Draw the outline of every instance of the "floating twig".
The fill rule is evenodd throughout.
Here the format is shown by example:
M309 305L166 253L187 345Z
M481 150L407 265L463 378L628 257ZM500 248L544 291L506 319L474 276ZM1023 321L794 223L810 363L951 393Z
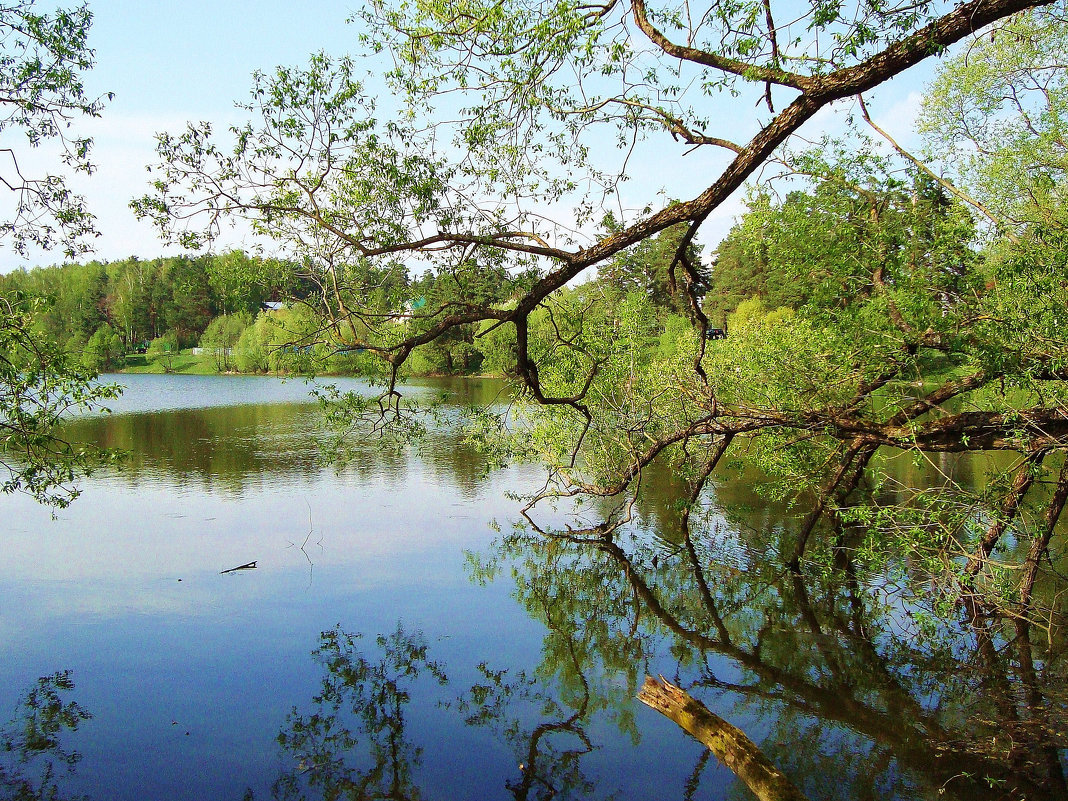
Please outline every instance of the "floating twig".
M255 569L257 568L257 561L253 561L251 562L221 571L220 574L224 574L231 573L237 571Z

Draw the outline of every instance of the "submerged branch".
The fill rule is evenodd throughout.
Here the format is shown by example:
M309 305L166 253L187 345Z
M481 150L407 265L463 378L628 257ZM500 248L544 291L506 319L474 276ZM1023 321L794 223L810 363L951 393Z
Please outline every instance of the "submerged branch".
M995 547L1018 514L1025 498L1035 481L1039 467L1049 451L1043 449L1029 453L1017 469L1010 492L1005 496L996 519L991 523L965 568L965 573L969 580L974 578L983 568Z
M1055 528L1068 498L1068 458L1066 458L1059 475L1054 492L1045 512L1042 531L1033 541L1025 561L1024 576L1021 582L1020 601L1026 608L1030 603L1040 561L1046 553Z

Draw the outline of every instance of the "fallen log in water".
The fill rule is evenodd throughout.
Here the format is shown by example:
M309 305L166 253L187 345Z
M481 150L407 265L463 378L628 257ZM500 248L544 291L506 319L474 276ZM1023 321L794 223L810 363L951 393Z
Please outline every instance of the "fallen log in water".
M661 677L657 679L647 677L637 699L668 717L705 746L748 787L760 801L808 801L805 797L742 731L708 710L704 705Z

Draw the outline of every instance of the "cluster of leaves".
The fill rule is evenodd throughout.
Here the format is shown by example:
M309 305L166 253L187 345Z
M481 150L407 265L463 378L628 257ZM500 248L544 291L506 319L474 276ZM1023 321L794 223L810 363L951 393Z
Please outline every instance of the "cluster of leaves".
M95 382L95 374L73 361L60 348L30 333L39 301L17 296L0 298L0 464L8 474L0 487L4 493L24 491L41 503L61 507L68 505L79 493L73 481L113 455L89 446L70 444L61 437L60 424L72 410L100 409L105 401L118 395L117 387Z
M69 130L75 118L99 115L104 100L86 97L81 74L92 66L94 53L86 44L92 17L87 5L40 14L33 0L15 0L0 7L0 132L8 143L0 152L0 186L9 189L12 208L0 220L0 238L24 255L34 248L60 248L70 257L88 250L87 242L95 233L92 214L84 207L83 199L68 188L64 173L33 175L20 163L25 153L10 140L21 133L28 148L56 147L62 172L91 172L90 139L73 136ZM91 383L92 375L49 344L39 342L31 323L39 306L19 292L0 289L0 466L6 473L3 491L25 490L42 502L63 506L77 493L69 482L95 462L93 453L66 445L56 434L59 419L68 409L87 406L114 393ZM109 344L97 342L97 352Z
M711 319L721 320L744 300L758 295L770 310L780 307L841 310L859 295L871 292L872 275L877 267L883 268L879 278L899 295L909 294L926 308L922 318L918 307L913 310L922 329L938 324L961 297L981 290L976 271L975 224L968 209L925 174L914 171L901 176L893 162L875 155L868 146L857 153L845 153L841 142L826 141L817 149L790 156L791 171L813 182L778 201L766 187L756 187L747 199L747 213L717 247L713 275L705 306Z
M93 17L87 5L42 14L35 9L35 0L18 0L0 9L0 107L0 132L23 133L29 147L58 144L60 161L70 171L90 173L90 139L70 136L69 131L73 118L99 115L106 99L87 98L80 74L92 67L95 53L88 47L88 31ZM5 163L0 168L0 183L14 194L14 214L0 223L0 238L8 238L16 252L25 253L34 246L46 250L59 247L69 256L87 252L86 239L94 235L93 216L84 206L83 199L70 190L63 175L28 176L19 166L19 152L10 146L0 151Z
M971 39L964 50L945 63L925 97L919 124L930 156L945 163L959 183L980 199L1001 231L1019 230L1022 225L1043 221L1045 209L1056 208L1064 203L1063 189L1068 168L1068 147L1064 132L1064 116L1068 95L1068 83L1062 63L1068 40L1067 9L1061 1L1025 14L1014 15L996 24L987 35Z

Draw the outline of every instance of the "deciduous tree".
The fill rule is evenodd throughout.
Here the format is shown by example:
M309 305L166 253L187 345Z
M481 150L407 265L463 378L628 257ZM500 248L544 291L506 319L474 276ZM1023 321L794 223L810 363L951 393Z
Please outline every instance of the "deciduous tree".
M17 0L0 7L0 134L6 138L0 152L0 184L9 190L10 212L0 216L0 236L19 254L33 248L59 248L69 255L84 253L94 232L93 218L80 197L70 190L62 172L91 172L90 140L69 133L74 118L99 115L103 100L86 97L81 76L93 63L93 52L86 43L92 17L87 5L42 14L33 0ZM76 494L70 482L93 464L91 451L72 447L57 437L57 426L63 413L72 407L95 405L115 391L92 384L93 375L58 348L38 341L30 326L38 314L39 301L17 293L0 299L0 459L8 477L2 484L3 491L26 490L42 502L64 505ZM62 170L34 176L22 164L26 148L58 147ZM13 140L24 136L21 146Z
M966 215L950 216L964 227L954 245L946 230L922 231L923 213L910 211L911 197L851 178L866 165L862 156L791 162L810 177L790 209L797 218L833 208L838 238L828 276L806 276L804 259L781 275L835 291L805 315L756 315L726 342L706 344L709 321L699 302L704 281L690 249L706 220L821 110L853 99L1015 14L1051 4L1042 0L981 0L889 6L867 2L660 4L639 0L588 5L420 1L370 4L359 16L365 46L388 63L382 77L394 94L389 109L357 79L357 61L316 56L307 67L257 76L245 125L224 145L203 122L177 135L161 134L154 191L134 206L186 245L209 241L228 217L238 217L320 264L334 338L384 357L393 372L380 403L351 406L370 413L400 416L397 373L415 350L479 323L483 337L503 325L515 331L515 371L531 401L521 452L540 454L551 466L544 496L615 498L620 503L596 531L605 540L632 517L629 499L647 467L667 460L691 485L690 506L698 505L724 455L743 440L798 505L798 531L782 556L799 569L817 527L827 525L837 543L846 522L864 523L869 545L921 541L953 566L970 553L969 568L954 578L968 592L994 576L990 556L1006 529L1013 527L1047 456L1068 446L1065 340L1053 330L1066 291L1055 280L1064 253L1056 226L1029 231L1030 251L1009 249L987 267L968 255ZM849 512L878 455L892 448L917 455L983 450L1018 454L999 490L954 506L916 492L915 503ZM648 310L634 294L607 311L562 295L566 285L668 232L680 232L667 268L692 325L649 357ZM374 314L364 291L346 283L333 265L365 261L379 267L397 261L457 277L457 290L420 311L420 326L354 326ZM691 170L695 149L714 165L701 187L679 202L630 209L621 185L637 160L654 158L665 177ZM506 305L480 293L487 267L506 269ZM917 179L908 190L941 221L942 191ZM617 224L601 236L586 233L611 210ZM533 336L531 319L547 317L552 341ZM522 285L514 276L533 267L537 280Z

